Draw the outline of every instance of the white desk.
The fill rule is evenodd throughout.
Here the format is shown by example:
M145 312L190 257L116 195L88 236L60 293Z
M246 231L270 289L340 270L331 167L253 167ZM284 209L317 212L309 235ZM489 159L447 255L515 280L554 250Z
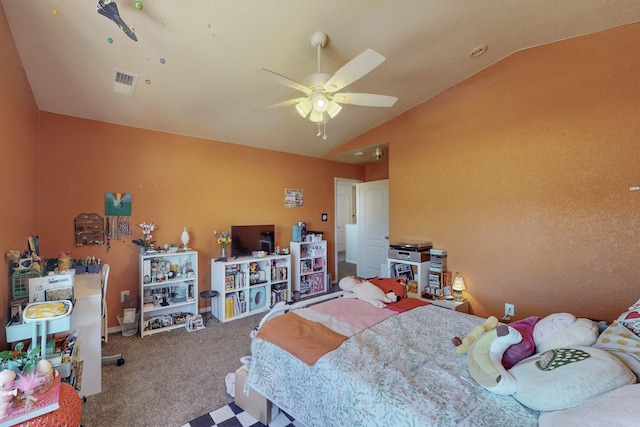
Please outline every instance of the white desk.
M80 352L79 356L83 361L83 370L80 395L87 396L101 392L101 314L102 294L100 278L100 274L85 274L74 275L74 305L71 314L71 327L69 328L68 318L57 319L47 323L45 332L48 334L62 332L70 330L78 330L79 348ZM34 330L34 324L23 324L7 326L6 331L7 341L12 342L31 338L38 335Z
M100 274L85 274L74 275L74 295L75 303L71 317L72 329L77 329L80 342L80 357L83 361L83 370L80 395L87 396L101 392L101 314L102 294L100 278Z

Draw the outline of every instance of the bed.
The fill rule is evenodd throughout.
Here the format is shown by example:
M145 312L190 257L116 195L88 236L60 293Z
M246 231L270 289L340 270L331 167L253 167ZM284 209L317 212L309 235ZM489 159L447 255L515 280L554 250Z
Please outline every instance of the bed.
M337 298L299 309L308 311L302 318L315 322L330 322L327 305L339 303L343 313L358 313L356 317L361 320L364 312L371 312L382 319L373 320L370 325L352 325L346 316L337 321L345 338L335 340L335 347L306 362L270 342L259 332L252 342L252 357L247 384L307 426L519 426L537 426L538 412L527 408L511 397L494 394L479 386L469 375L466 356L456 354L451 338L465 335L485 319L431 305L420 306L406 310L398 309L391 304L387 308L379 309L356 299ZM261 323L260 331L278 319L290 326L289 313ZM319 335L312 331L313 343Z

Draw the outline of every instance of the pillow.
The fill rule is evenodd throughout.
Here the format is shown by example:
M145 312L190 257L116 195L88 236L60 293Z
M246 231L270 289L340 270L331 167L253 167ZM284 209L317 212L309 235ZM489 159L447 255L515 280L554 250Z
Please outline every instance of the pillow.
M603 394L622 386L636 382L636 377L621 360L603 350L597 348L576 346L572 348L559 348L532 356L517 364L509 371L517 382L517 389L513 397L522 404L534 410L543 411L554 411L578 406L590 401Z
M584 318L579 318L573 323L536 346L537 352L542 353L555 348L582 346L591 346L596 342L599 332L597 325L594 321Z
M623 313L619 316L617 320L625 326L636 334L640 336L640 299L635 303L629 307L628 311Z
M508 325L520 332L522 339L519 343L511 345L505 352L502 359L502 363L505 368L509 369L519 362L535 353L535 345L533 337L533 329L536 324L541 318L537 316L533 316L513 322Z
M575 322L576 318L573 314L567 313L554 313L542 319L535 325L533 333L534 342L537 346L545 340L551 337L564 329L571 324Z
M632 384L618 388L599 397L581 406L558 411L540 413L538 421L538 427L590 427L613 426L630 426L637 425L640 415L640 405L638 405L638 397L640 393L640 384Z
M407 294L407 285L405 280L400 278L383 278L375 277L366 280L372 283L379 287L386 294L391 291L395 293L395 295L400 297L405 298Z
M598 338L594 346L595 347L608 351L619 358L640 378L640 337L615 320Z

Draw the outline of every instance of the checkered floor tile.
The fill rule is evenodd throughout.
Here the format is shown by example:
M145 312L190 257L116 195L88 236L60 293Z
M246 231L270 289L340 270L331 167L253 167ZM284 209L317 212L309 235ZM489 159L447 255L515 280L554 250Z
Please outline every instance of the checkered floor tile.
M266 427L266 426L245 412L234 403L230 404L207 414L201 416L182 426L183 427ZM272 420L268 427L305 427L301 423L297 422L290 416L281 410L277 417Z

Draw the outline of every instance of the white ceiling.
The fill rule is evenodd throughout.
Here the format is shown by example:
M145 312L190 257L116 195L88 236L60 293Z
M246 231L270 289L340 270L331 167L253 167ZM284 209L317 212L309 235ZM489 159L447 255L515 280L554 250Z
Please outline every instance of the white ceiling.
M115 23L97 13L97 0L1 0L39 110L94 120L317 157L404 112L518 50L640 21L640 3L636 0L393 0L145 0L141 11L135 9L133 0L116 0L122 20L134 29L139 41L132 41ZM309 42L312 33L324 31L330 39L322 52L322 71L331 74L368 47L384 55L387 61L348 87L348 92L369 92L399 97L393 108L380 108L345 105L341 113L327 124L327 140L317 137L317 125L297 115L293 106L257 112L260 108L298 96L302 93L261 77L256 70L265 67L299 82L316 71L316 51ZM140 75L133 96L112 92L113 69ZM473 58L469 51L485 43L489 48L484 55Z

